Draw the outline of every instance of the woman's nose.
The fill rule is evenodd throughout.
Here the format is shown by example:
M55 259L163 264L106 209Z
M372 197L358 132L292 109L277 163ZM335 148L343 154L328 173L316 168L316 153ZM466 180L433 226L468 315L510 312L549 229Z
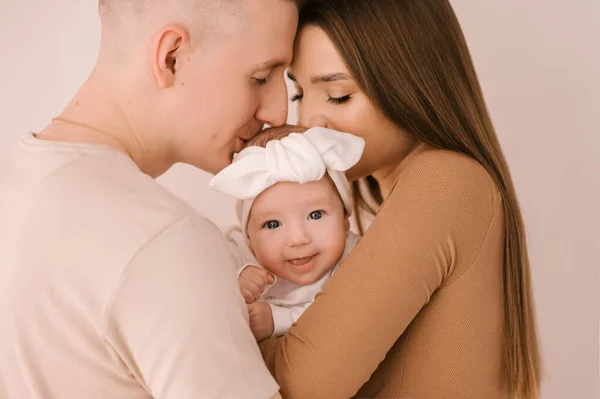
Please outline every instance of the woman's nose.
M327 119L318 113L312 111L303 105L299 107L298 114L298 125L309 128L312 127L327 127Z

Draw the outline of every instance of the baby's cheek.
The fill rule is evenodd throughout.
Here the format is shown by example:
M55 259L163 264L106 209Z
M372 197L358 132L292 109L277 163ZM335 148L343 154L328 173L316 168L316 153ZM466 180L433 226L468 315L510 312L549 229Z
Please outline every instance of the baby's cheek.
M345 245L346 232L345 227L342 221L335 220L331 222L327 229L321 229L318 239L320 242L329 247L336 249L341 245Z
M337 259L342 256L345 249L346 243L346 233L345 229L340 229L336 231L336 234L331 236L330 239L331 255Z
M260 262L262 267L263 267L270 272L276 275L279 275L279 269L274 261L270 259L262 260L259 259L259 263Z
M281 267L282 259L280 253L275 246L271 244L271 245L262 246L254 252L260 265L275 275L279 275L281 272L282 265Z

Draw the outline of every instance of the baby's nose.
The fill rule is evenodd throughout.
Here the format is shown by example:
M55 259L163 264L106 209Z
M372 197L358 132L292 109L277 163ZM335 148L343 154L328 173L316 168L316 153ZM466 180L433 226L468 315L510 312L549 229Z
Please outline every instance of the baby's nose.
M291 229L289 237L289 247L295 247L310 244L311 240L309 232L304 228L299 226Z

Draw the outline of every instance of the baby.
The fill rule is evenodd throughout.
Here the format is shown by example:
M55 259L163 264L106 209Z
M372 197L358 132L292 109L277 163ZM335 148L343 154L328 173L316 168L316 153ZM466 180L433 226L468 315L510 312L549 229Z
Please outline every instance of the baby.
M251 328L258 341L285 333L290 327L312 303L315 297L335 271L340 262L357 244L359 237L349 231L352 206L349 183L343 173L358 162L364 149L364 140L352 135L323 128L312 128L303 133L289 133L296 126L273 129L253 143L235 156L232 164L214 177L210 184L212 188L238 198L239 228L230 231L227 236L237 252L239 265L238 280L241 292L249 306Z

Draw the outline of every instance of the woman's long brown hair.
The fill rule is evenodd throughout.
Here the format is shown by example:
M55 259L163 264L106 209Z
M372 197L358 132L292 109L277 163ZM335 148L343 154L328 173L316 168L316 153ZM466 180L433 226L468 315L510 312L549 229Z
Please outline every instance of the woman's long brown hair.
M386 117L421 141L437 148L451 150L468 155L482 164L494 179L502 195L505 221L503 280L504 293L503 367L507 385L514 398L539 398L540 364L529 266L523 222L509 170L488 113L468 48L457 19L448 0L305 0L300 6L300 24L317 26L324 30L334 44L360 88ZM366 188L379 205L383 200L379 187L373 177L367 177ZM373 213L355 183L355 205Z

